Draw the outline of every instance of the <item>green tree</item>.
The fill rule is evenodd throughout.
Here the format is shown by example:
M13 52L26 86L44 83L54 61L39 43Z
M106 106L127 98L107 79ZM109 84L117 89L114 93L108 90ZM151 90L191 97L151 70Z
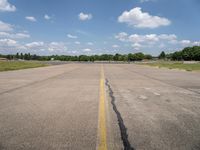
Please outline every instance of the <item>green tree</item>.
M160 59L165 59L166 55L164 51L162 51L158 57Z
M152 55L146 54L145 56L144 54L144 59L151 60L153 58Z

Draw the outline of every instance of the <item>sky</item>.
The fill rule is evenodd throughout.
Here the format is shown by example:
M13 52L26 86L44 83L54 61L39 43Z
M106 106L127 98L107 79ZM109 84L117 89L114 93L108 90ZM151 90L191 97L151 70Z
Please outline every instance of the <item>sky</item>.
M188 46L200 45L200 0L58 0L0 0L0 54L28 53L42 55L79 55L83 54L87 55L100 54L113 54L117 53L124 54L140 52L147 54L158 55L162 50L168 53L176 51Z

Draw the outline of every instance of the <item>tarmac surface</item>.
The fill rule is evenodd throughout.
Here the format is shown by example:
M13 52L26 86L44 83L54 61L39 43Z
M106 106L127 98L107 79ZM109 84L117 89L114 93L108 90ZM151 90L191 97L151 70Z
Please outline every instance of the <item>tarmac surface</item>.
M111 149L116 150L120 149L133 150L200 150L200 73L156 68L131 64L72 64L66 64L47 67L3 72L0 73L0 150L80 150ZM106 103L101 103L103 99Z

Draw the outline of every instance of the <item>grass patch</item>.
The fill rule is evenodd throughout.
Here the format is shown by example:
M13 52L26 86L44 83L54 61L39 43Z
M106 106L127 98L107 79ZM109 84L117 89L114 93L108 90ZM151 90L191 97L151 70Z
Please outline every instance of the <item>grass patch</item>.
M30 61L31 62L27 61L0 61L0 71L6 71L15 70L24 69L31 68L42 67L47 66L49 65L40 62L36 62Z
M168 61L170 62L166 61L167 62L163 61L159 62L159 61L157 62L145 63L141 63L139 64L146 65L155 67L164 68L175 69L179 69L189 71L200 71L200 63L185 64L182 62L175 62L171 61L173 62Z

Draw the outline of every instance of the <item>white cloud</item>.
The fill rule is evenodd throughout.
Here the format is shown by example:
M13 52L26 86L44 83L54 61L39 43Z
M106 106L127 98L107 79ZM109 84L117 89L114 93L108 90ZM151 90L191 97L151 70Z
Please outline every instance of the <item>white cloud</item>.
M159 38L160 37L155 34L148 34L150 35L145 35L145 40L146 40L150 42L156 42L160 40Z
M112 48L119 48L119 45L112 45Z
M52 42L49 44L47 44L47 49L51 52L55 52L56 50L56 52L60 51L61 52L67 50L67 48L65 44L66 43L60 42Z
M191 41L189 40L182 40L179 42L183 45L190 45L191 43Z
M127 42L138 43L153 43L164 40L165 41L172 41L177 39L176 35L172 34L159 34L161 35L154 34L150 34L142 35L136 34L128 35L127 33L123 32L119 33L119 34L115 36L115 38L121 41Z
M48 15L46 13L44 16L44 19L49 20L52 18Z
M90 52L92 50L88 48L87 48L82 50L85 52Z
M180 42L178 40L176 35L174 34L159 34L161 35L153 34L145 34L147 35L134 34L128 35L127 33L123 32L119 33L115 36L115 38L123 42L127 42L128 43L136 50L138 50L145 47L145 48L156 47L161 48L165 48L163 47L167 45L165 44L179 44L180 46ZM176 41L178 42L175 42Z
M32 22L36 22L37 21L35 17L31 16L27 16L24 18Z
M159 48L164 48L166 45L164 43L160 43L162 44L159 44Z
M4 12L8 11L6 12L12 12L16 11L16 7L8 2L7 0L0 0L0 11Z
M155 0L140 0L141 3L153 1L157 1Z
M122 15L118 17L118 21L121 23L126 23L131 26L133 27L140 28L156 28L162 26L167 26L171 24L171 21L169 19L157 16L153 16L151 15L147 12L142 12L141 8L139 7L137 7L130 10L131 11L126 11L121 14Z
M193 42L193 45L196 46L200 46L200 41L197 41Z
M0 31L12 31L13 29L13 25L0 21Z
M115 36L115 38L120 40L121 41L126 41L128 38L128 34L124 32L120 32L119 34Z
M75 44L80 45L80 42L78 41L76 41Z
M133 43L131 46L136 50L140 50L141 47L142 49L142 45L138 43Z
M162 34L158 36L160 39L166 40L173 41L177 39L177 36L174 34Z
M142 47L142 45L138 43L135 43L130 46L134 47L138 47L136 48Z
M36 41L38 42L33 42L25 44L25 48L28 50L43 51L48 51L52 53L53 52L63 52L67 50L67 47L65 43L63 42L55 42L45 43L41 41Z
M16 33L14 37L15 38L30 38L30 35L28 34L20 33Z
M83 21L92 19L92 14L86 14L81 12L78 16L79 18L79 20Z
M30 42L32 43L27 43L25 46L28 48L32 49L42 47L44 46L44 42Z
M30 35L29 34L19 33L10 33L4 32L0 32L0 37L3 38L10 38L17 39L30 38Z
M6 46L10 47L11 46L16 46L17 45L17 41L10 39L0 39L0 45L1 47L4 46L2 47Z
M126 42L126 43L128 47L130 46L134 48L134 50L139 50L143 49L144 50L149 49L153 49L162 50L167 48L174 49L178 47L179 49L183 48L187 46L200 46L200 41L181 40L174 34L159 34L161 35L153 34L145 34L147 35L134 34L128 35L127 33L123 32L116 34L115 37L115 38L119 40L119 41Z
M63 42L55 42L45 43L41 41L37 41L29 43L25 43L25 44L17 42L17 41L11 39L5 38L7 39L0 39L0 52L9 52L10 50L13 51L19 52L19 50L24 53L31 52L31 53L44 55L49 54L47 55L56 54L63 54L70 53L70 51L68 51L67 44Z
M68 34L67 33L67 37L73 39L77 39L78 37L74 35Z
M89 46L95 45L91 42L88 42L87 45L91 45Z

